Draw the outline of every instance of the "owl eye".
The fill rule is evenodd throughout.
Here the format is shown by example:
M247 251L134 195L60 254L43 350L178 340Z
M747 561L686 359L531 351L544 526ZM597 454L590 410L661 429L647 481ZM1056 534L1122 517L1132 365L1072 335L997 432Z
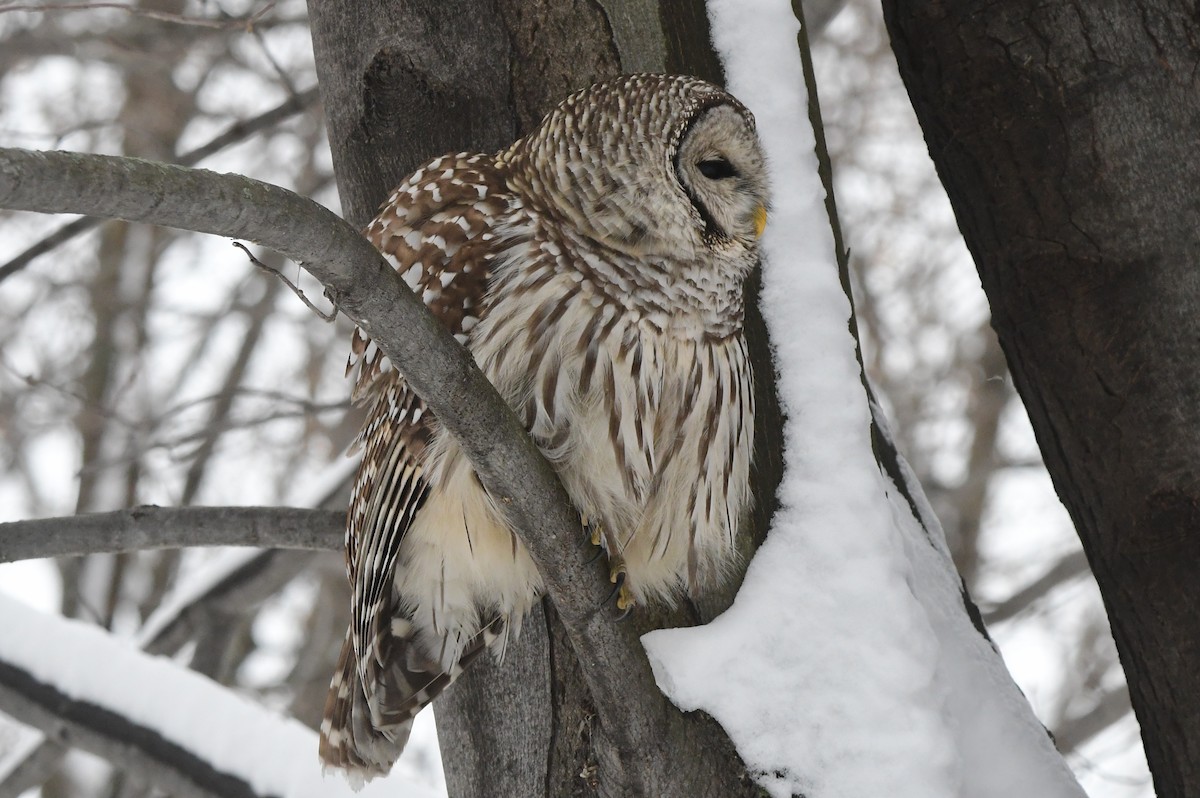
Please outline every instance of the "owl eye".
M728 160L720 157L703 160L698 162L697 167L701 174L710 179L715 180L725 179L737 176L737 173L733 166Z

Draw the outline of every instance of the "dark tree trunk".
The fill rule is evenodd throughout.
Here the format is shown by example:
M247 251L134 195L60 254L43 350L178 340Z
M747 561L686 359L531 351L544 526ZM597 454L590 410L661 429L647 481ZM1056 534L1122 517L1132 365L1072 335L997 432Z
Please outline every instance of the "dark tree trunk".
M344 217L364 226L394 186L424 160L451 150L496 151L532 128L561 97L604 77L632 71L681 71L721 82L720 64L710 47L703 0L530 3L519 0L404 2L400 0L312 0L310 8L314 46ZM500 667L482 658L435 704L449 792L453 796L563 796L604 794L605 754L592 737L601 733L574 653L549 601L524 622L523 633ZM781 435L767 433L782 427L764 326L753 302L748 319L757 380L756 514L743 538L745 562L759 543L775 506L774 494L782 468ZM712 720L697 713L685 727L723 767L728 779L699 788L695 795L759 795L725 734ZM737 585L729 585L723 594L670 613L639 612L631 621L639 630L693 624L711 619L731 601ZM664 772L690 765L663 761ZM747 289L757 298L757 277Z
M992 307L993 321L1058 493L1074 520L1106 604L1159 797L1200 796L1200 368L1200 14L1195 3L1143 0L1016 2L883 0L898 63Z

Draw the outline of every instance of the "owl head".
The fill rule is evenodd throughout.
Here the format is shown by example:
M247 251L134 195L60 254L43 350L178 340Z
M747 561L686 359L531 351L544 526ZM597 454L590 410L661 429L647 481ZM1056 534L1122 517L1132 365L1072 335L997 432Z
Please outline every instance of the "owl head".
M571 95L545 117L537 130L512 146L511 157L524 161L530 191L548 202L547 212L564 215L574 227L614 250L636 256L682 258L715 253L751 261L756 257L758 238L765 224L768 195L766 167L751 113L736 99L715 85L690 77L640 73L603 82Z

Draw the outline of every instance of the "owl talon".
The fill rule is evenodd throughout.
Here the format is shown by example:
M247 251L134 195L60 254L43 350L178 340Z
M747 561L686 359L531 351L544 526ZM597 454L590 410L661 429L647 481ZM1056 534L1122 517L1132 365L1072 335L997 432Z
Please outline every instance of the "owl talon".
M627 567L623 559L620 555L616 555L610 558L610 582L617 585L619 589L623 585L627 575Z
M612 602L615 598L617 608L623 612L618 620L623 620L637 603L634 599L627 585L627 566L621 557L617 556L611 560L610 581L614 584L614 588L607 599L606 603Z
M619 602L622 591L624 587L624 582L627 575L623 572L619 573L615 570L611 573L610 581L614 582L614 587L603 603L606 604L612 603L615 599Z
M605 601L605 604L612 603L615 598L616 608L622 612L616 620L623 620L630 614L636 605L636 602L626 585L626 577L623 572L616 581L616 585Z
M621 621L628 617L631 612L635 608L637 603L631 592L626 584L623 578L617 590L616 606L622 613L616 620Z

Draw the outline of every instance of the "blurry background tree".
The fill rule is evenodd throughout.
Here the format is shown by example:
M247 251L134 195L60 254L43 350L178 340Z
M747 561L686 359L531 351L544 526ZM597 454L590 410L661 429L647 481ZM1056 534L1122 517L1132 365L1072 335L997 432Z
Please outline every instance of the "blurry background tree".
M1195 5L1162 0L1114 3L1020 2L999 5L971 0L941 5L884 0L882 5L904 81L988 296L998 334L1059 495L1070 513L1104 597L1157 790L1162 798L1200 795L1200 693L1194 687L1200 659L1196 573L1200 560L1200 370L1200 282L1197 278L1200 160L1194 131L1200 126L1200 95L1195 91L1200 31Z
M247 270L245 257L221 240L113 222L67 239L62 218L3 213L0 222L0 500L4 521L140 505L248 504L340 507L351 463L339 457L357 426L342 378L348 325L324 325L274 280ZM868 0L816 4L810 14L822 101L852 263L865 356L903 446L946 528L958 565L1017 678L1092 796L1152 795L1103 611L1068 519L1054 496L989 324L987 307L896 70L877 6ZM0 3L0 144L126 154L248 174L337 206L304 2L144 0L122 9ZM0 588L132 636L199 579L217 581L165 634L139 633L150 650L191 656L191 666L315 725L346 620L347 597L340 557L289 553L188 552L76 558L54 565L0 566ZM95 759L42 744L29 756L25 731L0 726L0 797L40 785L42 796L141 796L155 793ZM408 750L434 783L442 777L427 723ZM310 297L321 290L299 275Z
M1055 495L990 322L988 305L900 78L876 1L848 0L843 10L813 46L840 210L855 276L855 302L868 370L881 392L897 435L943 525L956 562L1012 672L1091 795L1153 795L1141 753L1139 733L1098 592L1070 520Z

